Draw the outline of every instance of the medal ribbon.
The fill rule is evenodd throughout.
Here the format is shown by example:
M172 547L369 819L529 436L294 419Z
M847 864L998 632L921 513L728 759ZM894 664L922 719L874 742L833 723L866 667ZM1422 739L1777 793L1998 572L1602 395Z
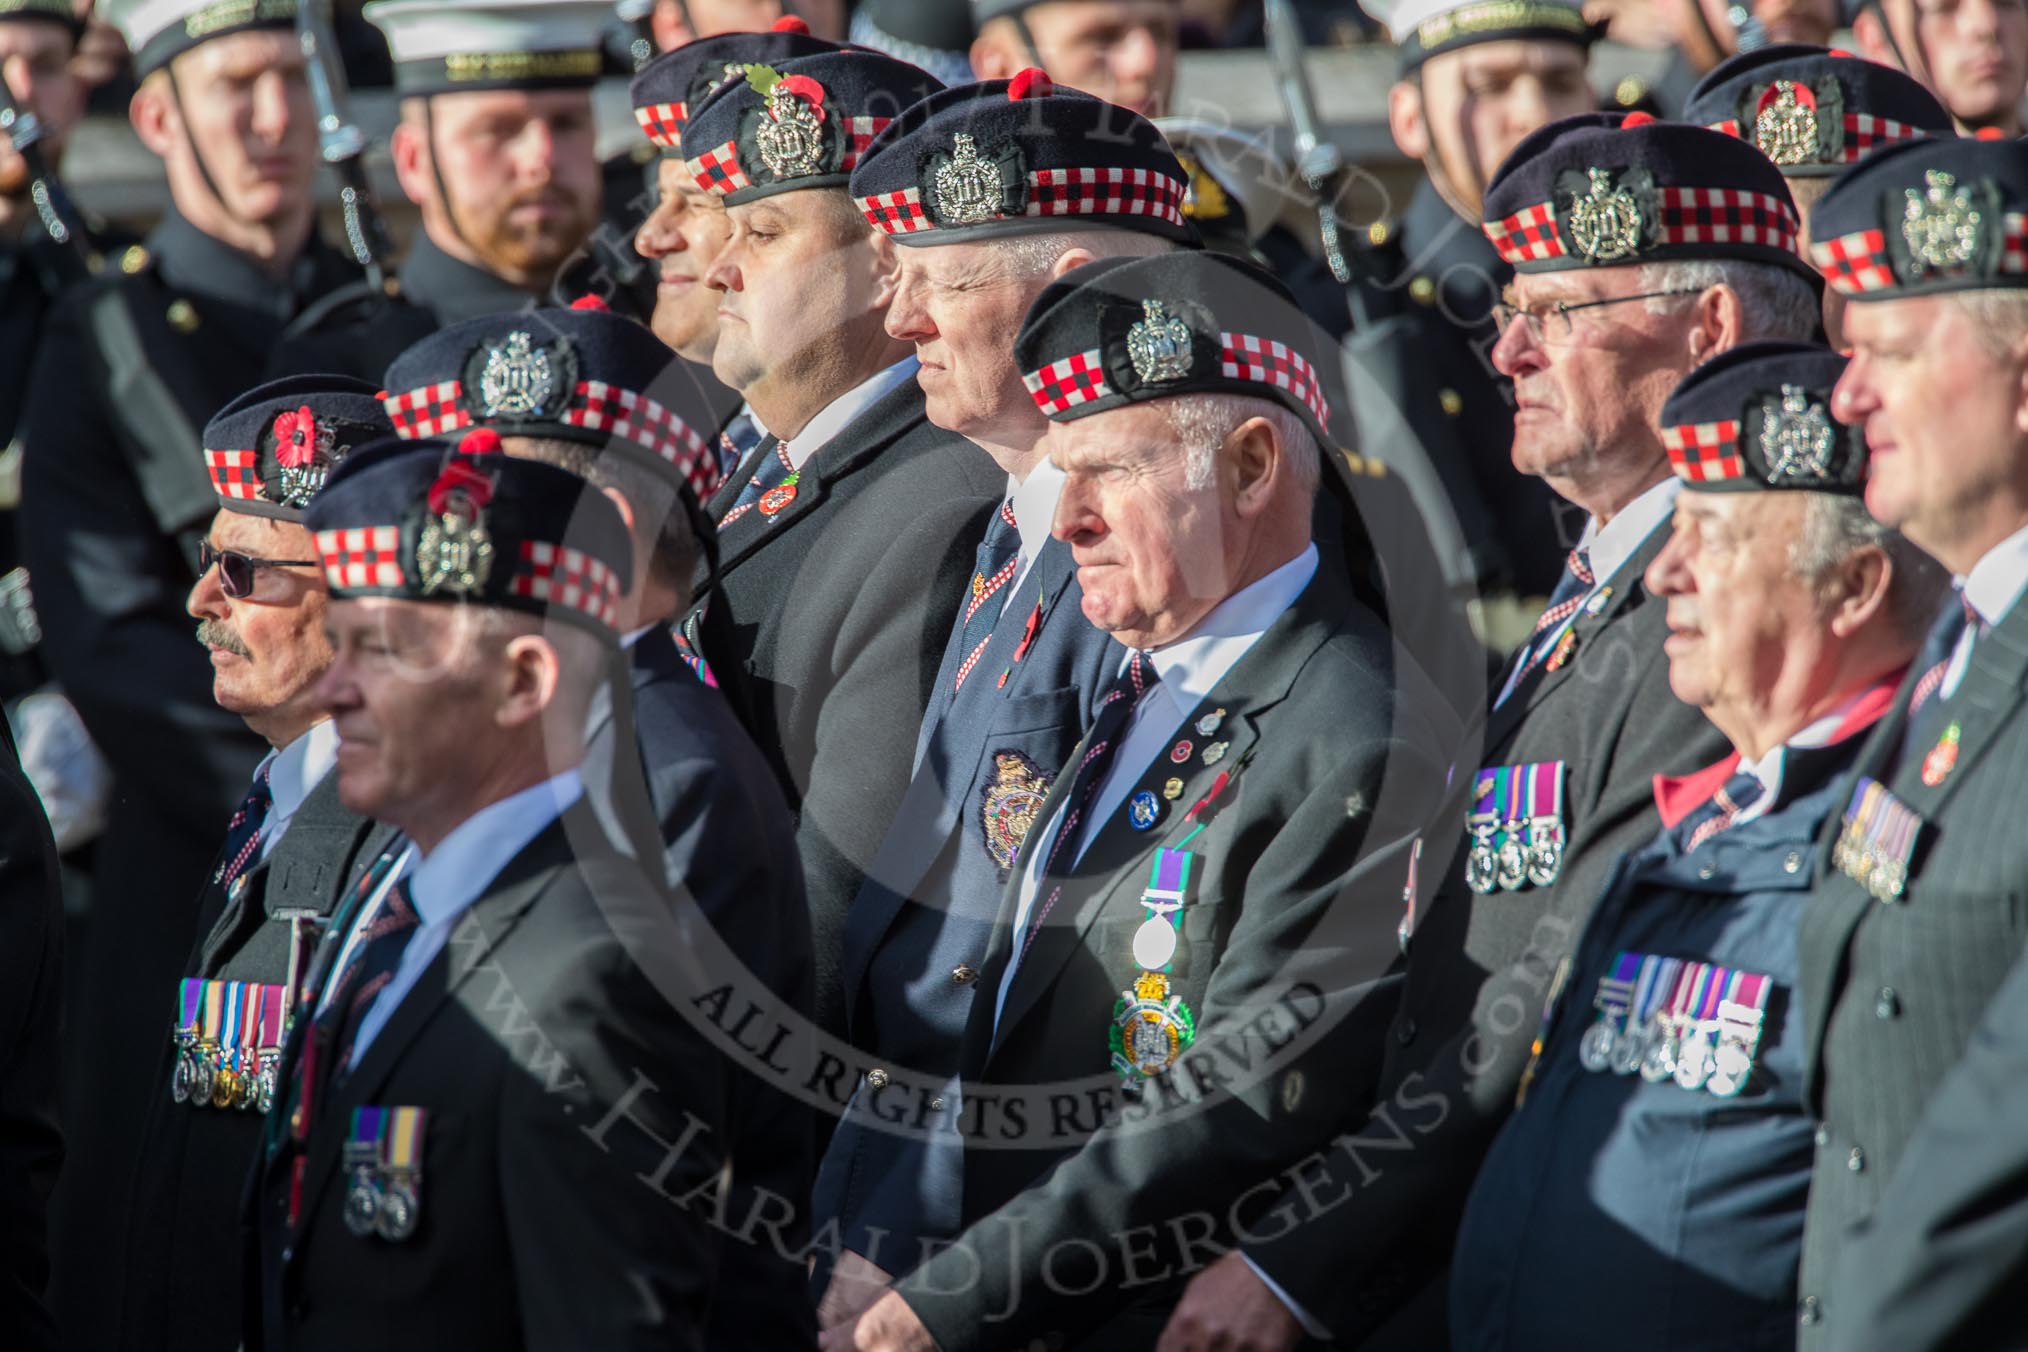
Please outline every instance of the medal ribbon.
M221 1071L237 1071L239 1056L238 1052L244 1004L245 984L240 982L219 982L224 989L224 1012L221 1030L222 1036L218 1065Z
M381 1158L383 1166L391 1173L414 1174L420 1157L428 1110L420 1107L402 1106L387 1110L391 1116L383 1132Z
M201 978L185 978L180 982L179 999L179 1014L176 1031L178 1041L193 1041L199 1036L199 1012L208 982Z
M265 994L269 987L263 983L242 983L239 1037L237 1041L243 1069L251 1074L255 1063L265 1006Z
M1530 817L1534 819L1552 818L1561 823L1563 804L1563 783L1565 763L1560 761L1530 766L1531 778L1528 798Z
M1158 849L1152 864L1148 885L1141 898L1147 914L1145 923L1165 924L1180 934L1180 917L1185 901L1193 859L1191 852L1164 847ZM1167 973L1173 964L1173 946L1172 961L1153 969Z
M265 984L260 987L260 1004L257 1048L264 1052L278 1051L283 1041L287 1007L286 996L287 988L281 985Z

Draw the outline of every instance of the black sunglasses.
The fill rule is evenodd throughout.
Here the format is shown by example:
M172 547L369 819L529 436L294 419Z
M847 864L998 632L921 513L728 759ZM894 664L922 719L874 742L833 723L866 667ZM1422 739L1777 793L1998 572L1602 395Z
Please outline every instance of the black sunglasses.
M256 584L258 569L272 567L321 567L321 560L293 560L261 558L237 551L216 549L207 539L199 542L200 577L217 564L221 591L227 598L246 599L252 594Z

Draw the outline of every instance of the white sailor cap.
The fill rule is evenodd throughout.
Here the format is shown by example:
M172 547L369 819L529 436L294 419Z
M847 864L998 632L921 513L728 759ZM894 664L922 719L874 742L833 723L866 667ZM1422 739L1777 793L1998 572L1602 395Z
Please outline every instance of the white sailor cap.
M167 64L174 56L209 39L251 29L278 28L294 24L297 0L109 0L99 6L99 14L121 33L134 57L136 76L144 76Z
M614 14L612 0L379 0L364 7L364 16L385 34L393 61L396 93L406 95L505 89L588 87L597 81L603 66L602 31Z

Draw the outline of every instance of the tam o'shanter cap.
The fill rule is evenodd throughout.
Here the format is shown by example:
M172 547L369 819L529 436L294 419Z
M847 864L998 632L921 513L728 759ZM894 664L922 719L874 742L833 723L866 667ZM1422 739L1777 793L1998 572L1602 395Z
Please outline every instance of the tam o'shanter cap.
M202 438L207 469L222 506L236 512L292 521L301 520L304 508L353 449L387 437L394 431L373 385L351 377L330 374L292 376L260 385L229 402L205 426Z
M1406 75L1437 54L1480 43L1507 40L1567 41L1588 49L1601 35L1604 27L1587 22L1576 0L1360 0L1360 8L1387 28L1397 47L1401 72Z
M99 6L99 15L120 32L134 58L136 78L144 77L167 64L172 58L209 39L251 30L279 28L292 25L296 18L296 0L112 0Z
M1031 397L1050 420L1069 421L1133 403L1192 394L1234 394L1278 401L1302 418L1324 446L1330 446L1330 407L1321 381L1326 348L1286 288L1265 270L1226 255L1196 250L1145 257L1103 259L1074 268L1050 284L1030 307L1014 346L1016 359Z
M847 185L853 169L875 138L909 107L944 87L941 82L914 65L865 49L842 49L774 64L748 64L741 79L729 80L690 113L680 136L685 161L698 186L718 194L728 206L787 191Z
M1829 411L1832 392L1848 360L1828 347L1784 341L1759 341L1729 349L1690 372L1668 397L1660 414L1662 439L1674 471L1686 488L1701 491L1810 491L1855 496L1864 492L1868 452L1862 429L1839 422Z
M1054 83L1032 67L1007 80L985 81L944 90L908 109L870 145L851 179L851 194L869 222L904 244L918 245L1099 226L1126 228L1186 243L1196 240L1182 210L1190 180L1155 124L1129 110Z
M507 89L587 88L596 82L603 67L603 31L613 14L608 0L378 0L365 6L363 15L384 32L394 65L395 93L406 96Z
M785 61L844 49L839 44L811 35L804 20L787 15L766 32L728 32L694 40L649 61L631 80L630 95L636 118L649 140L668 151L679 151L682 128L690 113L725 83L743 76L743 67L750 64L777 65Z
M1776 44L1732 57L1707 74L1690 95L1681 120L1741 138L1754 145L1790 177L1834 176L1876 149L1909 140L1955 134L1951 115L1926 87L1902 71L1842 52L1805 44Z
M1972 290L2017 289L2028 285L2028 146L2018 140L1959 139L1915 141L1875 153L1838 178L1813 212L1811 256L1834 288L1853 300L1872 300Z
M1681 260L1737 259L1786 267L1819 286L1817 275L1797 253L1799 219L1787 184L1773 164L1752 145L1707 128L1659 121L1645 114L1587 113L1553 122L1526 137L1502 164L1484 194L1484 231L1504 260L1522 274Z
M504 435L557 438L633 456L706 502L718 485L719 473L709 433L713 423L701 391L687 370L649 330L600 306L579 302L579 307L503 313L463 322L433 333L399 355L388 368L382 397L396 433L405 438L440 436L475 427L489 427Z
M621 598L632 582L632 541L619 511L604 494L577 476L551 465L504 455L497 432L480 428L455 441L435 438L367 447L331 481L306 512L334 599L373 597L483 605L568 620L614 642Z

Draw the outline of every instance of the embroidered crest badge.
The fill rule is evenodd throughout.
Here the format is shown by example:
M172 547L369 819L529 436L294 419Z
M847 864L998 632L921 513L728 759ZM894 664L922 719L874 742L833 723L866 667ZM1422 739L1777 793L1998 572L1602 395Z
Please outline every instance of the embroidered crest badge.
M1761 406L1760 448L1772 482L1823 480L1829 476L1836 447L1836 431L1825 407L1800 385L1782 384L1779 395L1766 395Z
M1129 328L1125 340L1128 357L1139 379L1148 383L1178 380L1190 375L1193 362L1190 329L1181 319L1169 313L1163 301L1148 299L1142 301L1144 317Z
M1955 270L1970 266L1976 254L1985 217L1970 187L1958 184L1955 176L1945 171L1926 170L1924 190L1906 189L1901 233L1909 251L1912 275Z
M1009 876L1019 849L1037 819L1053 779L1028 757L1011 749L995 752L993 776L981 791L980 819L985 847L1003 882Z

